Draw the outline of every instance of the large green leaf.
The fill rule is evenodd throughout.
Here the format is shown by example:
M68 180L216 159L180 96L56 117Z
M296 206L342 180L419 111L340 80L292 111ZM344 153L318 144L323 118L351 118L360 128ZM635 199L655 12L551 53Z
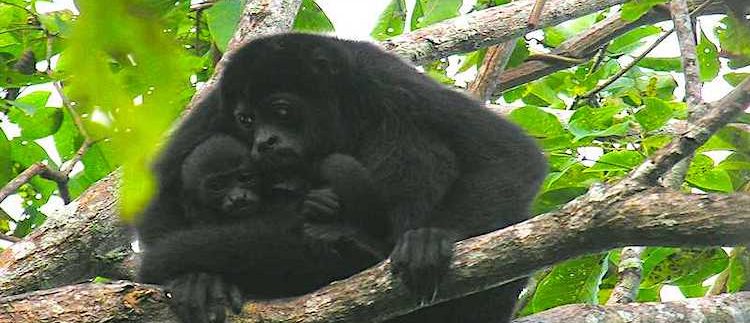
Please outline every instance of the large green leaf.
M589 255L566 261L553 267L555 268L538 283L535 294L522 311L520 315L527 315L535 313L551 308L567 304L577 303L598 304L599 283L607 269L606 254L597 254Z
M222 52L226 51L229 42L233 36L234 32L239 21L244 7L247 0L223 0L215 2L209 9L204 11L208 27L215 44Z
M733 86L736 86L749 77L750 77L750 73L740 73L732 72L730 73L724 74L723 77L727 83L728 83Z
M668 103L660 99L651 97L643 98L643 102L645 106L635 113L635 119L639 122L646 132L661 128L673 115L673 111Z
M727 292L736 292L742 289L750 280L750 254L747 249L747 247L735 247L731 254L728 270L729 270L729 275L727 283Z
M607 48L608 52L614 55L620 55L629 53L640 47L645 43L644 38L662 33L662 29L654 25L648 25L636 28L614 39L611 44Z
M530 135L539 138L544 138L557 136L565 133L565 130L559 120L554 115L534 106L527 106L515 110L510 114L509 119L521 126Z
M650 10L654 6L659 4L663 4L669 2L669 0L632 0L622 5L621 14L622 19L630 22L634 21L638 19Z
M618 151L607 153L600 157L593 166L583 172L593 172L616 171L629 171L643 162L644 156L635 151L624 150L626 151Z
M590 28L593 24L597 22L600 16L598 13L594 13L562 23L556 26L544 28L544 40L545 44L551 47L556 47L566 40Z
M671 72L674 71L682 71L682 62L680 57L645 57L638 62L637 66L651 69L657 71Z
M330 20L324 12L317 4L314 0L303 0L293 25L293 29L297 31L315 32L320 33L334 31L334 26Z
M404 31L406 16L406 7L405 0L391 0L390 4L388 5L380 15L377 25L374 28L371 33L372 37L377 40L383 40L400 34Z
M626 107L623 105L613 105L600 108L593 108L586 106L578 109L571 117L569 125L569 131L575 135L576 141L588 137L592 137L616 135L621 135L627 132L629 125L627 122L615 122L614 116L623 110Z
M719 43L722 50L739 57L732 59L750 58L750 26L743 22L738 21L733 16L727 16L721 20L721 24L716 26L716 35L719 39Z
M0 187L3 187L7 182L11 180L13 176L12 172L11 151L11 145L1 128L0 130Z
M699 74L700 80L705 82L713 80L718 74L720 69L719 54L717 48L706 36L702 29L700 33L700 38L696 48L699 68Z
M414 30L433 24L437 22L457 16L459 13L459 9L464 2L461 0L416 0L415 3L411 20L411 29Z
M731 126L727 126L714 133L714 135L710 137L708 141L698 149L698 152L720 150L730 150L745 153L750 153L750 133L741 129Z
M694 157L687 174L686 181L690 184L704 190L727 192L733 192L733 185L730 177L726 170L715 167L713 160L709 157L702 154L699 154Z

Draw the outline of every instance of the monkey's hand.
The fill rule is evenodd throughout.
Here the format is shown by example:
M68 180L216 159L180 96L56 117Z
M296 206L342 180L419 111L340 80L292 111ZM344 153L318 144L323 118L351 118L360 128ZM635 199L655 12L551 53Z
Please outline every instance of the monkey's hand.
M332 222L336 221L340 214L339 196L329 187L325 187L325 188L310 190L306 196L302 206L302 215L311 222Z
M424 300L433 300L436 295L438 286L447 270L453 255L453 238L449 231L437 228L420 228L406 231L397 243L390 256L394 273L398 275L409 289L418 295Z
M226 306L236 313L241 311L243 301L241 292L238 287L227 282L219 276L205 273L190 273L181 276L167 283L166 287L171 296L170 306L183 323L224 323L226 319Z

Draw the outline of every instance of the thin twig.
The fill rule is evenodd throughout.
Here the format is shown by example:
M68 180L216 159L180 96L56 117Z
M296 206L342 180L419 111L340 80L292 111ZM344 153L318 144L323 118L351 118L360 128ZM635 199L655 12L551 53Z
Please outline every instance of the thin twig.
M542 12L546 3L546 0L536 0L533 8L531 12L527 23L529 30L536 30L539 25Z
M15 243L21 241L22 239L17 237L1 233L0 234L0 240L6 241L8 242Z
M38 175L45 171L48 167L44 164L40 162L39 163L35 163L20 173L0 189L0 202L1 202L10 195L16 191L24 184L29 182L33 176Z
M555 62L559 62L571 64L583 64L589 60L585 58L578 58L559 55L548 53L536 53L528 56L527 61L535 60L544 61Z
M42 30L42 28L35 26L23 26L25 27L9 28L11 29L0 30L0 34L9 33L17 31L30 30Z

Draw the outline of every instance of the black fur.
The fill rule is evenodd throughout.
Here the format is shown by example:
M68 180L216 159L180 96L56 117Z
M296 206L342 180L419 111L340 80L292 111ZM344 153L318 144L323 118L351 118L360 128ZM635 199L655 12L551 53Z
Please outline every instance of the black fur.
M146 245L139 274L139 281L166 284L174 297L172 307L185 322L223 322L225 304L238 311L242 302L242 296L270 298L301 294L318 288L334 280L349 276L385 258L388 250L380 241L354 226L367 220L359 218L366 214L349 205L367 205L374 197L366 169L350 156L334 154L321 161L314 179L331 187L307 192L309 179L288 177L275 173L265 179L250 160L247 146L227 135L218 134L208 138L191 152L184 161L180 173L183 186L182 199L185 223L178 229L166 232L158 240ZM141 228L149 228L149 222L142 222ZM373 225L374 228L385 228L385 224ZM159 214L176 218L178 214ZM160 215L145 213L151 218Z
M516 126L504 120L461 93L445 88L397 58L368 43L304 34L282 34L259 39L239 49L224 70L220 86L223 125L232 126L235 136L253 144L252 156L262 164L291 168L303 161L318 160L331 153L337 152L353 156L370 171L375 185L385 201L385 214L391 224L389 242L396 245L391 255L395 270L409 287L424 298L432 295L452 256L451 242L502 228L526 219L529 215L529 207L546 172L546 163L535 143ZM469 301L459 300L417 312L400 320L424 322L427 316L447 322L459 317L464 322L507 319L519 286L508 286L475 295ZM492 312L478 312L472 307L502 299ZM295 138L293 143L284 142L284 138Z

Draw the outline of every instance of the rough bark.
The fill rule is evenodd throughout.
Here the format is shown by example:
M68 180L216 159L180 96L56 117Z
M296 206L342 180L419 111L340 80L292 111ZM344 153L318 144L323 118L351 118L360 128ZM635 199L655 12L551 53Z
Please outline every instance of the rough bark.
M115 260L108 257L113 252L131 244L132 236L128 230L120 225L117 215L117 190L114 173L90 188L75 201L49 216L45 224L21 241L10 246L0 254L0 295L10 295L32 290L48 288L86 279L99 275L106 275L107 271L101 271L109 265L108 261Z
M556 323L560 322L573 323L593 323L666 322L699 322L722 323L737 323L750 321L750 293L744 292L735 294L725 294L712 297L689 299L681 301L658 303L636 303L604 306L580 304L563 306L534 315L515 320L514 323Z
M627 245L686 246L699 247L747 243L750 239L750 194L725 194L691 195L658 188L654 188L623 198L608 198L593 202L575 201L562 210L539 216L507 228L460 242L456 246L456 254L449 272L436 295L435 302L440 302L503 284L565 259ZM366 271L307 295L285 301L250 302L246 304L243 314L233 318L233 322L376 322L420 308L420 300L410 293L390 272L390 264L386 261ZM52 316L55 312L68 311L45 303L47 299L38 295L49 295L55 305L64 298L97 301L98 291L74 294L65 286L61 297L55 291L39 294L35 292L25 296L20 295L0 300L0 322L38 322L38 317ZM15 312L20 308L32 313L24 316ZM77 308L88 308L80 304L69 304ZM89 313L76 310L83 318ZM99 284L90 287L100 291ZM31 304L24 307L16 304Z
M483 102L489 100L497 87L499 76L505 68L512 54L518 40L514 38L501 44L489 47L486 52L484 60L478 71L477 75L473 82L467 88L467 92L473 95Z
M177 319L172 315L167 306L165 293L157 287L126 282L117 282L109 284L86 284L72 285L59 288L0 298L0 323L22 323L27 322L44 323L132 322L137 323L168 322L178 323Z

